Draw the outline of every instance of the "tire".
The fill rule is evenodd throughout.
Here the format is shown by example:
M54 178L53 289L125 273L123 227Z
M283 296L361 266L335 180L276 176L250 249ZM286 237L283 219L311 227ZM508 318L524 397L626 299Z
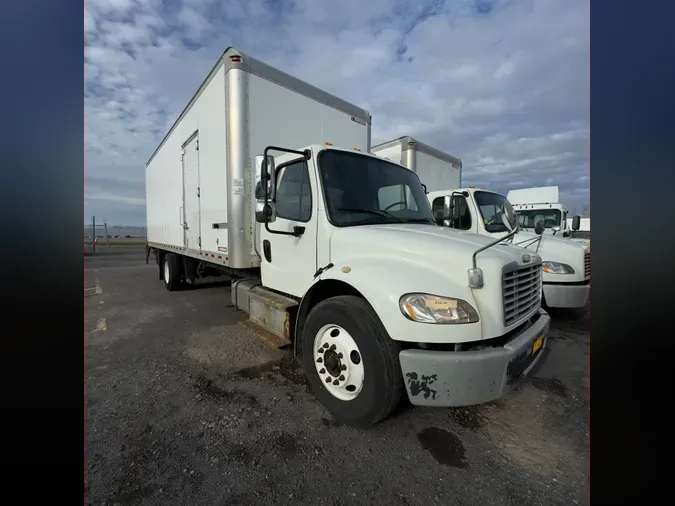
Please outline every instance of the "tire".
M163 265L164 283L168 291L176 291L180 289L182 284L182 275L180 267L180 259L176 254L168 253L164 255Z
M303 332L303 363L309 384L317 398L339 422L365 427L373 425L388 417L399 404L403 391L403 381L398 354L400 350L398 343L390 338L375 312L364 299L354 296L338 296L321 302L310 311ZM336 355L339 364L336 371ZM355 350L359 355L352 355Z

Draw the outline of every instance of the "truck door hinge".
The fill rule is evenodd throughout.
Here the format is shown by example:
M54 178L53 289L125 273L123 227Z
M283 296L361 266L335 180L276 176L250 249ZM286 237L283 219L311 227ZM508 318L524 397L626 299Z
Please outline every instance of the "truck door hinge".
M200 189L201 188L197 187L197 197L200 198Z
M198 242L200 249L202 245L201 238L201 237L199 237Z
M197 140L196 143L196 149L198 152L199 148L199 140Z

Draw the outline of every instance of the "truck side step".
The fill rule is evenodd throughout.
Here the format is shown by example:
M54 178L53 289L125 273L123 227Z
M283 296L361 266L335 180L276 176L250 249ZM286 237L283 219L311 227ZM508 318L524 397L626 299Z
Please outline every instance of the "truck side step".
M233 305L249 314L249 320L241 324L268 345L278 348L292 344L293 326L298 305L295 300L270 291L261 286L259 280L250 278L237 280L232 284L231 292Z

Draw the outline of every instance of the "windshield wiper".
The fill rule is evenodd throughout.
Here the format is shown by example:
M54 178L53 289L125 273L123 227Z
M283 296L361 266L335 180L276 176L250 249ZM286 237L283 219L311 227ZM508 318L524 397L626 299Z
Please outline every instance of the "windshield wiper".
M404 223L404 221L387 211L383 210L378 210L363 208L337 208L338 211L357 212L372 214L381 218L389 217L397 221L397 222Z
M430 218L409 218L405 219L406 224L407 223L431 223L435 224L434 220Z

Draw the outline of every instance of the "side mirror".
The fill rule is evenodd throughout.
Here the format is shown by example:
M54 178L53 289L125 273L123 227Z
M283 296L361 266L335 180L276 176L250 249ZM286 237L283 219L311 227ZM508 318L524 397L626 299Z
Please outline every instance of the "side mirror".
M269 200L274 200L276 195L276 173L274 157L268 156L262 159L261 170L261 185L264 189L266 182L268 186L268 192L267 192Z
M451 225L459 218L460 211L455 199L451 196L446 196L444 202L444 220L450 221Z
M573 231L578 231L580 227L580 223L581 217L578 215L574 215L572 221L572 227L571 227Z
M535 225L534 232L535 230L535 234L540 235L544 232L545 228L545 225L544 221L538 221Z

